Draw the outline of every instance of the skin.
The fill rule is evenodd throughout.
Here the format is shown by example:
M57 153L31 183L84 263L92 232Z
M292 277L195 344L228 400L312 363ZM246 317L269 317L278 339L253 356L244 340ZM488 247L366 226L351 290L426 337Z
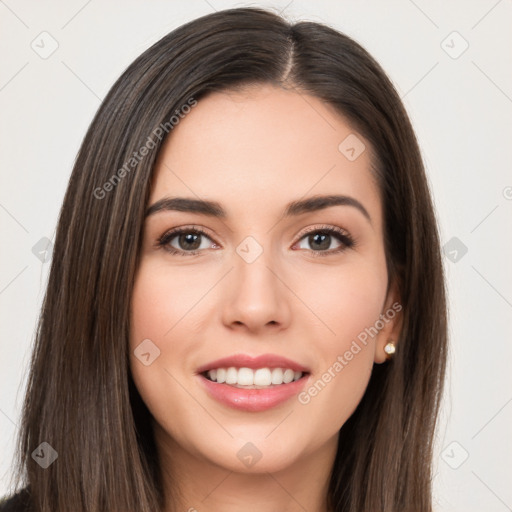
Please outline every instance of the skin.
M141 256L132 297L130 364L133 379L154 420L155 435L165 482L166 510L228 511L327 511L326 498L328 482L337 446L337 433L355 409L365 392L374 363L385 362L384 344L399 337L399 315L387 323L320 392L304 405L295 398L265 412L243 412L218 403L203 390L195 371L201 365L236 352L254 356L270 352L284 356L311 368L308 387L319 379L351 345L360 333L372 325L399 299L393 282L387 295L388 277L384 252L382 203L370 167L370 144L360 135L367 148L355 161L349 161L337 146L354 130L331 107L315 97L264 84L235 92L213 93L201 100L175 128L159 155L152 184L149 206L167 195L218 201L228 211L225 220L189 212L163 211L147 217ZM282 220L281 213L288 202L324 194L342 194L354 197L366 207L372 222L353 206L335 206ZM305 228L339 226L358 241L355 247L323 257L314 257ZM198 255L173 255L156 245L158 238L172 228L200 226L206 233ZM146 367L132 353L144 339L149 339L160 349L160 356ZM264 252L249 264L235 250L248 235L257 240ZM249 441L263 454L259 462L247 468L236 454ZM188 250L176 235L171 245L184 253ZM333 236L328 251L343 245ZM181 494L170 488L173 480Z

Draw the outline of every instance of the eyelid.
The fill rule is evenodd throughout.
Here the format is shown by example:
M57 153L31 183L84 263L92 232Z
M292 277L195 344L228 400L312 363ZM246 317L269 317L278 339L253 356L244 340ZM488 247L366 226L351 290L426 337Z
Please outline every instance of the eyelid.
M348 237L351 237L350 233L346 230L337 226L331 225L316 225L314 226L310 226L304 229L299 236L299 240L303 238L306 235L312 232L323 231L334 231L344 235Z

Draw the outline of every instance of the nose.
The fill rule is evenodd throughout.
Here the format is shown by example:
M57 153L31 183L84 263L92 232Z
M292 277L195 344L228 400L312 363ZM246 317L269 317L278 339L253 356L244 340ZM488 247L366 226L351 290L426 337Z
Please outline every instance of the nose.
M266 330L274 332L284 329L289 325L291 316L290 300L293 295L286 286L284 277L270 251L263 251L255 261L249 262L235 252L233 259L234 269L230 272L226 288L226 299L223 305L223 323L231 329L237 329L260 333Z

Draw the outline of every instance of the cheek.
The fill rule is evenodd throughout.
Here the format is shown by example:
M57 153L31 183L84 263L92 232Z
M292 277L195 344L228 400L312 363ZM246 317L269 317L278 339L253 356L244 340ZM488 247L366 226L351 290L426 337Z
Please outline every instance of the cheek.
M135 345L148 337L161 347L168 348L169 344L183 328L190 335L190 329L194 327L190 314L191 310L197 311L200 301L216 281L205 278L202 272L188 267L178 270L151 258L147 258L140 266L136 277L132 294L131 327L131 341ZM179 351L179 345L172 348Z
M324 324L315 328L321 335L314 338L322 344L322 353L330 353L337 350L343 350L347 342L375 323L379 317L385 299L387 284L387 273L384 258L375 258L374 260L362 259L354 263L330 268L319 268L307 273L297 274L303 276L296 279L295 286L298 295L302 298L304 303L313 314L309 319L316 319L314 324Z
M372 265L367 262L357 267L349 266L337 268L330 272L317 273L314 280L309 278L300 292L321 322L315 329L317 334L310 337L315 340L315 350L319 363L310 379L309 385L299 397L299 402L309 410L307 421L329 425L333 433L342 426L358 405L366 389L374 363L375 343L376 337L374 327L382 311L387 285L387 274L384 262L376 260Z
M197 342L190 338L190 324L187 313L199 300L208 288L191 284L190 273L173 271L171 276L169 270L149 259L142 262L137 273L132 293L130 339L130 368L133 380L142 399L158 423L174 436L181 436L182 425L201 424L196 417L201 412L190 406L190 398L183 384L189 376L186 369L189 365L189 358L197 349ZM141 353L142 342L148 347L144 352L149 352L152 362L148 365L143 364L134 352ZM159 355L153 360L153 350ZM176 421L177 416L182 421Z
M130 367L134 381L140 393L147 405L157 401L163 389L169 388L172 378L163 370L169 367L170 356L179 357L179 345L171 346L173 335L181 326L179 321L186 313L185 305L191 301L184 298L188 289L181 284L179 275L174 274L171 281L166 275L165 270L149 262L143 261L137 273L132 294L130 328ZM144 357L140 356L148 352L149 356Z

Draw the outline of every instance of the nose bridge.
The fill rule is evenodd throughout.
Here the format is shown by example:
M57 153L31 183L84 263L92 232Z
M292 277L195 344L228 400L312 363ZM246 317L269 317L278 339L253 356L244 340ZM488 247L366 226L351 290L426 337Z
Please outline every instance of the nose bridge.
M255 236L251 235L243 239L236 248L233 257L233 268L230 292L230 296L226 306L226 315L225 320L230 323L234 322L243 323L252 328L261 327L269 323L285 324L289 318L289 314L285 287L279 278L279 264L276 259L274 252L270 246L270 237L265 237L265 241L259 241Z
M240 242L235 251L234 259L236 286L239 293L244 292L268 295L267 300L279 293L280 293L278 282L274 273L269 270L278 265L270 243L270 237L258 236L259 240L253 235L249 235Z

